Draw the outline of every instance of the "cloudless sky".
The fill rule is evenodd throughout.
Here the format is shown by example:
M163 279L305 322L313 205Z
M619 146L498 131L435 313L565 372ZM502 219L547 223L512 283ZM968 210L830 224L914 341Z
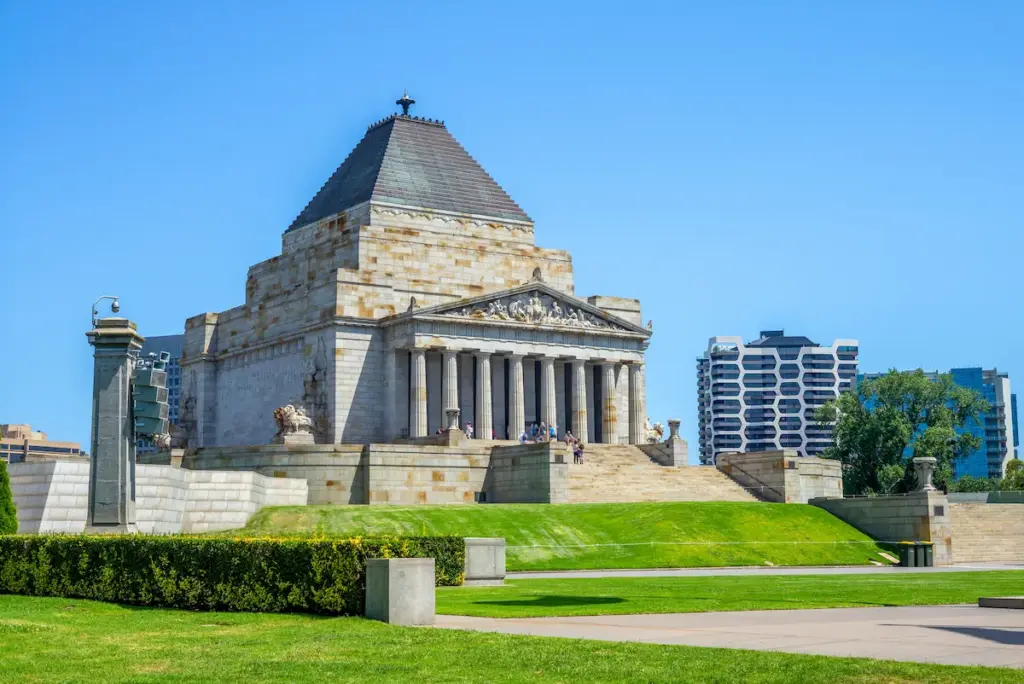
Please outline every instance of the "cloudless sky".
M578 294L638 297L655 326L647 366L649 414L656 420L680 417L695 461L696 359L714 334L755 338L760 329L778 327L828 345L839 336L861 340L861 370L997 366L1024 388L1021 258L1024 185L1024 3L911 1L606 3L227 2L71 2L0 0L0 289L4 326L0 341L0 422L24 422L88 449L92 379L88 306L100 294L116 294L144 336L182 332L185 317L242 304L247 266L280 253L280 235L374 121L393 112L404 86L418 102L413 113L441 120L535 221L538 245L572 251Z

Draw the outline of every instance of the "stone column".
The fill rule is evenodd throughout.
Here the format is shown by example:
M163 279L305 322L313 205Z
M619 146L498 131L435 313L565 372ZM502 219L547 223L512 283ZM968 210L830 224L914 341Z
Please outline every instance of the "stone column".
M645 425L646 415L643 364L639 363L632 363L629 367L629 444L642 444L646 443Z
M616 394L615 389L616 368L617 364L613 363L604 363L603 367L602 390L602 442L608 444L618 444L618 424Z
M588 431L587 414L586 369L585 361L580 359L572 359L572 395L573 399L572 406L573 411L572 422L573 435L581 442L589 441Z
M129 354L137 355L145 339L136 332L135 324L124 318L105 318L98 321L95 328L87 333L90 344L94 346L94 373L91 454L91 464L88 493L87 532L129 533L137 531L135 511L135 450L131 387L133 362Z
M554 359L545 357L538 360L541 365L541 415L538 421L543 421L547 426L556 425L560 432L564 431L565 426L557 426L557 406Z
M523 364L523 355L513 354L509 356L510 367L509 372L508 404L509 426L509 438L517 441L525 429L525 398Z
M474 424L474 433L477 438L488 440L492 439L492 430L493 426L492 413L491 380L490 353L479 351L476 355L477 365L477 388L476 424Z
M410 390L410 437L427 437L427 383L425 349L411 349Z
M447 418L449 409L459 409L459 391L458 386L459 382L457 356L457 352L450 350L444 350L443 355L442 378L442 400L441 412L446 418L442 423L447 429L449 425Z

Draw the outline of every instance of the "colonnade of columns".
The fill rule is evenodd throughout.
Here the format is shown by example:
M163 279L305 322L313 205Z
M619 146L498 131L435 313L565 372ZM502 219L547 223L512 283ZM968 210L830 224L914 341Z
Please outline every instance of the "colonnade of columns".
M576 437L584 442L590 441L588 414L588 392L587 373L595 364L601 368L600 397L595 397L594 406L600 406L601 443L616 443L620 435L616 380L623 365L628 367L628 415L620 418L627 421L629 444L640 444L645 442L645 396L643 363L595 362L575 358L563 360L571 366L571 386L564 389L571 394L571 415L565 415L566 423ZM523 354L497 354L477 351L471 355L476 364L475 383L474 438L491 439L494 428L491 363L494 355L496 362L509 361L508 382L505 388L508 438L517 440L526 428L526 399ZM410 349L409 398L409 437L424 437L428 435L428 405L426 349ZM530 357L540 365L539 381L539 421L548 426L558 425L558 397L554 357ZM460 386L458 350L442 350L441 383L441 410L460 407Z

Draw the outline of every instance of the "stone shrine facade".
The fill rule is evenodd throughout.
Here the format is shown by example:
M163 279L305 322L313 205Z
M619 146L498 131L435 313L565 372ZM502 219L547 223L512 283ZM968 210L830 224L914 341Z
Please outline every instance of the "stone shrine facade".
M312 421L315 440L321 444L378 443L430 436L447 427L446 409L457 409L460 428L472 423L476 439L516 439L533 421L556 425L560 438L567 428L586 442L642 444L645 440L644 354L652 331L642 324L639 300L604 296L576 297L569 253L536 246L533 222L440 123L403 113L371 125L362 140L283 235L281 254L249 268L243 305L223 312L201 314L186 320L179 424L190 448L269 444L275 435L274 410L286 404L301 406Z

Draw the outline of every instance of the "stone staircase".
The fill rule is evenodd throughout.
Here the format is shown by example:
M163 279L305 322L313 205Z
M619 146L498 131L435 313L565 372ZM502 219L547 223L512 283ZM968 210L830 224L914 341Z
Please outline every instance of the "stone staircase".
M952 531L952 554L954 563L989 562L1009 562L1024 563L1024 504L950 503L950 515Z
M573 464L571 454L567 458L569 464L569 503L647 502L656 501L758 501L755 497L716 468L695 466L667 467L656 464L637 447L625 445L586 444L584 464Z

